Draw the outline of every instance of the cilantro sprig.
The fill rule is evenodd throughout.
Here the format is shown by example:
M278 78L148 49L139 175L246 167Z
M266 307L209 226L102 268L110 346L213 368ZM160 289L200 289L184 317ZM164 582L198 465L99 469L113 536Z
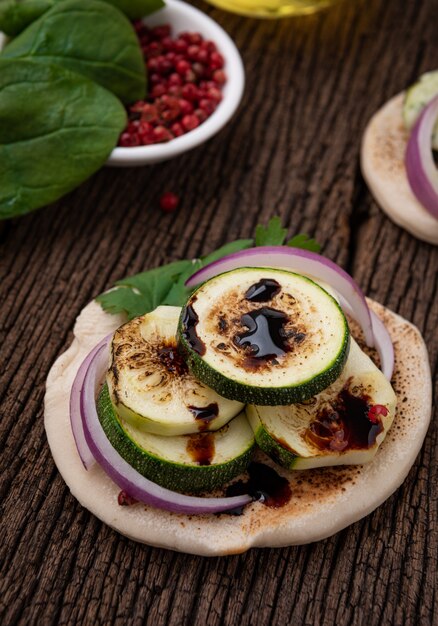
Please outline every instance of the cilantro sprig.
M267 226L257 225L255 239L240 239L226 244L209 254L199 259L176 261L117 281L113 289L100 295L96 299L105 311L112 314L124 313L129 320L153 310L160 305L168 305L181 306L185 303L192 290L185 286L185 282L193 273L212 262L231 254L255 246L272 246L285 245L319 252L320 248L319 244L305 234L298 234L287 241L287 229L282 227L280 217L272 217Z

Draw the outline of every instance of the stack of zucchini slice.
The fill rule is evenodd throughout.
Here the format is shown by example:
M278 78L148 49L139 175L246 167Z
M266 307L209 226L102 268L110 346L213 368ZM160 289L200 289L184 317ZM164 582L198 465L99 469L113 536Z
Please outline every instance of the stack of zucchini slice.
M191 374L177 347L177 327L181 311L180 307L160 306L152 312L128 322L116 331L111 342L110 362L105 384L98 399L97 407L100 420L107 437L119 454L140 473L161 486L177 491L194 492L214 490L247 468L255 443L253 433L243 410L243 403L222 397Z
M163 306L122 326L114 334L107 378L98 401L98 413L107 437L123 457L143 475L172 490L194 492L211 490L222 485L244 470L250 461L256 442L261 449L284 467L300 469L339 464L364 463L373 457L391 424L395 409L395 394L384 376L350 336L348 323L335 298L309 278L283 270L268 268L241 268L214 277L196 290L183 308Z

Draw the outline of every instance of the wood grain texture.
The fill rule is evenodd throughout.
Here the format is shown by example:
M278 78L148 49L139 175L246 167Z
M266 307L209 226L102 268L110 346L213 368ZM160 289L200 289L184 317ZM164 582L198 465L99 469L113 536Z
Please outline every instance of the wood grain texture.
M251 236L257 223L279 213L291 234L304 230L323 244L323 253L340 263L354 275L367 294L414 322L422 331L429 347L432 371L436 380L438 353L438 249L416 240L389 221L374 203L360 175L358 157L361 134L369 117L382 103L414 80L420 73L438 67L437 0L348 1L329 12L301 20L265 22L231 16L196 1L230 32L241 50L247 73L247 90L241 108L228 127L207 144L171 162L147 168L127 170L105 169L58 203L25 218L0 224L0 340L2 359L0 374L0 446L2 450L0 557L0 623L45 625L88 624L120 625L167 624L249 625L268 624L335 625L437 624L437 420L433 421L423 448L405 483L388 501L368 517L327 540L307 546L278 549L254 549L240 556L206 559L135 544L100 523L73 499L54 466L44 434L42 405L46 375L53 361L70 344L75 317L88 301L119 278L166 261L200 255L233 238ZM182 195L182 207L175 215L165 215L158 210L158 198L165 189Z

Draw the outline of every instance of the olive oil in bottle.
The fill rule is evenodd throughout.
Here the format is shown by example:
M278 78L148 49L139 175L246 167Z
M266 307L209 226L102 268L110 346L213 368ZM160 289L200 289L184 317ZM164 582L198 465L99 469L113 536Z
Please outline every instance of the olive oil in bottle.
M331 6L341 0L206 0L211 4L226 10L248 16L266 18L277 18L298 15L310 14Z

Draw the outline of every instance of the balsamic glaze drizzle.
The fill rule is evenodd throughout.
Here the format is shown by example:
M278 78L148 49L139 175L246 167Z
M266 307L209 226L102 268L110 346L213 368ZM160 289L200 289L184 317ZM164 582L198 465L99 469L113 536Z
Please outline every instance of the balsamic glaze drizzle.
M246 482L241 480L234 483L227 488L226 493L228 497L245 494L249 494L253 499L261 502L266 506L273 508L280 508L290 501L292 493L288 480L280 475L272 468L262 463L252 462L248 468L249 478ZM239 507L226 512L227 514L234 515L242 515L245 507Z
M287 315L280 311L267 307L250 312L242 316L241 321L242 325L246 326L248 330L235 336L234 340L235 344L248 350L250 356L259 359L272 359L284 355L288 349L284 330L284 326L287 320Z

